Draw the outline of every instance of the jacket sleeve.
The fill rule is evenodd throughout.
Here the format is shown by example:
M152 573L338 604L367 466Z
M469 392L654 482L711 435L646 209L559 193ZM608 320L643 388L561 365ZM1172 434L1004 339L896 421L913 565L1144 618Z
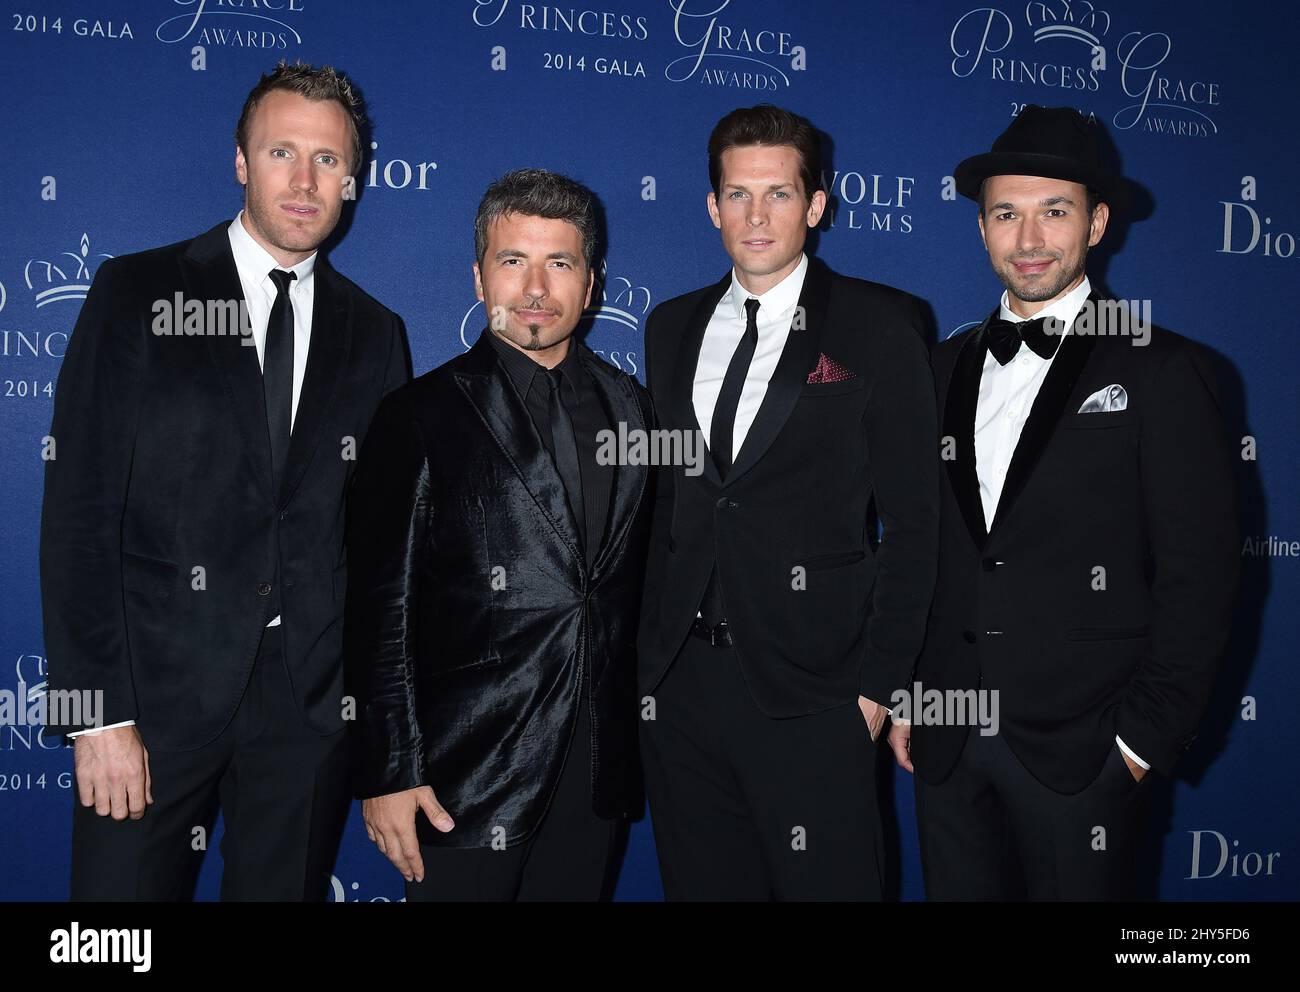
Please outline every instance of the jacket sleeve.
M51 431L45 445L45 472L40 544L40 579L50 691L102 693L93 725L102 726L133 720L137 717L127 640L121 577L121 530L131 470L145 360L144 323L132 308L121 263L108 259L99 268L74 327L58 378ZM50 707L47 730L58 734L87 728L90 719L63 718Z
M883 532L876 558L876 577L869 609L867 648L859 679L860 694L888 708L895 692L904 689L924 641L926 621L936 581L938 557L940 462L934 385L916 301L909 297L896 319L883 328L882 347L877 350L864 426L876 505Z
M1142 417L1139 451L1143 501L1153 570L1151 589L1153 604L1149 654L1133 676L1117 711L1115 732L1141 759L1168 776L1179 752L1189 746L1206 705L1218 662L1228 635L1240 561L1229 456L1212 376L1200 348L1184 341L1156 372Z
M392 328L390 349L385 374L383 393L386 395L409 381L411 377L411 372L408 341L404 323L398 315L392 313Z
M403 389L382 400L363 444L348 501L347 547L349 575L344 632L345 691L354 705L354 785L357 798L363 799L410 789L425 784L422 740L415 691L415 628L421 571L432 518L429 464L424 441Z

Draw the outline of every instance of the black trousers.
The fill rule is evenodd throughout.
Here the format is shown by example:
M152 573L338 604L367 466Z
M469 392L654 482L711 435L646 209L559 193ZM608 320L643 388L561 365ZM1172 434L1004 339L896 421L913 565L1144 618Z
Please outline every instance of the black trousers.
M1131 774L1117 745L1113 744L1099 776L1080 792L1069 796L1052 790L1029 774L1001 735L984 736L972 728L953 772L939 786L915 778L917 819L927 898L932 900L1033 901L1109 901L1133 899L1135 854L1151 772L1139 783Z
M820 713L789 719L772 719L758 710L745 683L736 652L690 636L654 694L654 719L641 721L642 752L656 846L667 900L880 900L883 854L875 776L877 751L856 700Z
M407 902L596 901L612 897L612 860L627 826L620 821L599 819L593 811L590 751L591 728L588 702L584 700L556 790L541 824L527 840L508 848L456 848L419 845L425 871L423 882L406 882Z
M223 818L221 900L323 901L330 889L330 878L350 803L345 732L322 737L305 725L293 699L281 649L280 627L265 630L247 687L231 722L213 742L189 751L166 751L151 744L148 723L137 726L148 753L154 801L140 820L116 821L80 805L74 788L71 894L72 900L189 901L219 807Z

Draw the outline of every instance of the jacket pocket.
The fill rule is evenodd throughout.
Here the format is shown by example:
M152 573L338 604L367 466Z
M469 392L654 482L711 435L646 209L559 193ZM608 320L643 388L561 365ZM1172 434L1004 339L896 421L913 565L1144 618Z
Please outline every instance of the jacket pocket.
M175 587L179 573L179 566L173 562L123 551L121 555L123 589L153 598L166 599L170 597Z
M796 560L795 564L804 566L808 571L816 571L852 565L864 559L866 551L849 551L843 552L806 557Z

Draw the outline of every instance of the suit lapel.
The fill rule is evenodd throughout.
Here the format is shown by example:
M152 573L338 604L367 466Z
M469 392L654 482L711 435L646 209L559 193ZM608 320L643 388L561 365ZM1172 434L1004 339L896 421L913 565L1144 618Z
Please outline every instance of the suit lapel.
M1071 332L1063 337L1057 353L1041 386L1022 431L1007 472L996 513L990 528L990 534L996 531L999 524L1007 515L1024 486L1048 441L1053 434L1087 360L1091 354L1099 333L1105 333L1105 328L1097 328L1095 333L1083 335ZM1087 297L1096 312L1101 311L1096 305L1098 298L1094 292Z
M693 403L694 381L706 328L718 304L730 284L731 276L729 271L721 280L705 292L692 314L681 340L673 373L671 402L676 414L676 422L684 430L701 431ZM704 460L704 476L715 486L721 486L721 479L712 458L706 453Z
M527 408L508 378L486 336L490 331L484 330L463 361L464 372L457 372L454 377L497 445L537 504L542 514L582 571L583 558L580 540L568 501L564 485L534 426Z
M755 419L734 459L726 480L727 484L734 482L757 463L779 434L795 405L817 360L831 286L830 270L818 260L810 257L794 319L781 355ZM798 325L800 314L804 316L802 330Z
M625 459L617 459L614 466L608 517L603 532L601 544L591 565L591 578L598 579L621 547L643 497L649 474L649 466L627 464ZM611 418L611 424L616 432L618 423L626 423L629 434L634 430L648 431L648 426L630 380L603 363L583 345L578 345L582 361L594 384L599 398Z
M340 291L335 274L324 259L318 256L313 272L314 294L308 359L292 430L278 504L286 505L302 479L320 440L323 424L345 367L350 348L352 331L347 299Z
M255 476L268 495L272 492L272 474L269 432L267 425L261 373L251 335L207 335L204 339L230 400L233 419L244 441L243 447ZM179 261L188 299L203 301L214 300L245 300L227 234L228 222L223 222L192 241Z
M957 355L947 388L943 416L943 435L954 439L955 456L945 461L952 491L976 547L983 548L987 535L976 467L976 456L974 444L974 427L980 382L986 351L984 329L996 310L964 341Z

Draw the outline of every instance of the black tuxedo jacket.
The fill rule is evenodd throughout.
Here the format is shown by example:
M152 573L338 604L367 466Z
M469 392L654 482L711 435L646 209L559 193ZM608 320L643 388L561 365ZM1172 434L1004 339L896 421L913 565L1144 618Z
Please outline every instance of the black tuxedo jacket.
M943 434L953 440L953 458L945 462L939 578L925 648L915 674L925 689L998 689L1000 732L1031 774L1058 792L1076 793L1097 776L1117 735L1143 760L1165 775L1194 736L1227 634L1239 561L1229 461L1213 381L1200 347L1177 335L1154 327L1145 347L1103 322L1100 334L1066 334L1022 430L991 527L986 533L976 473L973 428L986 345L982 325L936 346L934 359ZM916 726L912 738L913 765L927 781L942 782L959 757L968 727ZM1125 388L1128 408L1117 412L1077 413L1090 395L1114 384Z
M224 222L193 240L106 261L99 267L73 332L59 377L53 418L54 457L47 462L41 537L41 577L50 688L103 690L104 726L134 718L150 747L198 748L219 734L237 708L267 622L281 614L284 655L295 699L307 724L322 735L343 729L341 647L345 582L343 499L361 438L383 394L410 378L402 321L317 257L309 355L281 488L274 492L261 374L251 337L154 333L154 300L240 301L242 290ZM82 729L68 722L55 732Z
M640 692L652 693L688 635L716 560L727 616L747 684L759 709L773 717L797 717L854 701L859 693L887 706L892 692L903 687L921 646L936 570L939 469L934 449L936 418L933 387L915 298L890 287L842 276L810 257L794 323L762 404L724 484L706 453L703 474L689 476L682 465L660 469L640 635ZM646 372L661 427L699 432L692 401L693 383L704 331L731 278L730 272L714 285L663 303L651 313L646 330ZM808 383L823 354L854 374L841 381Z
M636 817L644 806L638 751L634 637L649 522L648 467L616 465L604 540L591 561L586 561L562 481L492 344L483 336L466 352L397 391L380 406L363 452L349 507L350 582L345 636L348 691L358 701L357 796L364 799L428 784L457 822L449 835L434 831L419 817L420 841L450 848L491 845L501 827L507 846L526 840L540 823L556 788L578 717L580 683L592 705L593 810L603 818ZM643 430L653 422L648 395L640 385L574 341L612 422Z

